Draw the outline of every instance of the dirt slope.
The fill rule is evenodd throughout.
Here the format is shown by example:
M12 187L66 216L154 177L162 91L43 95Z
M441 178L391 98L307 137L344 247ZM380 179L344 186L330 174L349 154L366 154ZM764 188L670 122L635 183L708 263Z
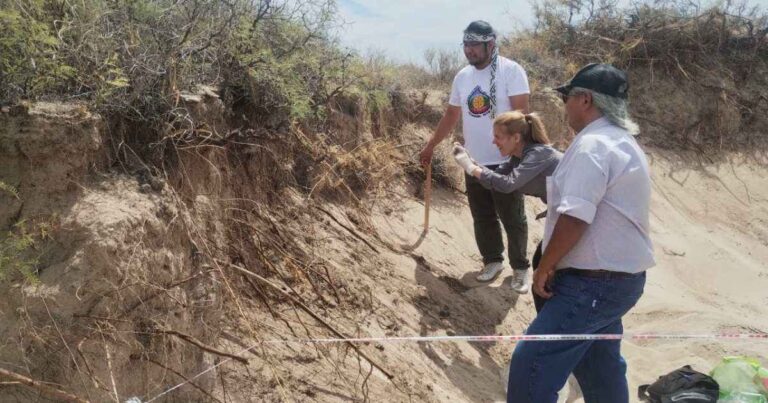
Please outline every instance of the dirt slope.
M768 181L761 166L738 160L716 167L681 161L679 156L669 160L658 150L649 150L653 163L652 233L658 264L650 272L645 295L625 322L626 332L693 333L768 331L768 267L765 263L768 259ZM469 213L462 195L438 191L433 203L431 231L415 253L424 257L426 265L398 256L390 257L399 274L414 283L400 290L414 289L420 297L414 303L419 312L403 310L400 317L410 324L412 332L422 334L518 334L534 316L530 295L518 297L508 289L509 271L489 285L478 285L472 278L478 267ZM444 401L500 401L504 397L499 375L513 348L511 344L439 344L422 347L425 356L413 356L423 366L424 376L434 379L436 393ZM664 341L624 342L632 387L654 380L657 376L685 364L692 364L702 372L711 369L724 355L743 354L765 357L768 346L760 342ZM377 215L376 220L380 233L406 244L416 237L423 207L415 200L405 200L398 210ZM544 207L528 197L528 220ZM531 244L541 236L541 222L530 225Z
M200 147L179 151L181 173L161 178L147 171L110 168L101 120L76 107L38 105L26 112L4 116L0 130L1 180L18 189L19 198L4 193L0 217L5 228L18 221L51 223L51 234L24 253L39 258L39 283L24 283L18 274L0 284L0 365L94 401L123 401L131 397L161 401L301 401L490 402L504 399L503 375L513 343L375 343L352 346L286 343L282 340L335 337L331 328L348 336L471 335L522 333L535 314L530 295L519 296L509 290L509 270L491 284L477 284L473 278L479 267L469 212L456 169L441 151L431 205L431 230L418 245L424 210L419 172L408 166L366 198L314 197L287 182L264 182L265 178L289 178L301 171L293 150L267 157L262 143L244 150ZM768 331L768 187L762 162L731 157L731 163L704 164L649 148L653 172L652 233L659 265L651 270L645 297L626 319L627 332L673 332ZM767 346L753 342L651 341L624 343L632 388L686 363L706 372L726 354L765 355ZM407 160L429 130L419 124L401 126L401 160ZM47 401L39 393L13 384L0 385L0 401ZM545 206L528 198L529 250L540 240L543 224L532 219ZM266 145L278 151L279 138ZM354 191L341 187L342 196Z

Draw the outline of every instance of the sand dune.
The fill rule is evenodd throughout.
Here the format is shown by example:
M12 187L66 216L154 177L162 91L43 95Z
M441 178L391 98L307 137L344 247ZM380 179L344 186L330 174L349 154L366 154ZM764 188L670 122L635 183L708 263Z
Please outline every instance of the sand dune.
M649 150L653 169L652 234L658 264L650 272L645 294L636 308L625 319L626 332L692 333L768 331L768 218L768 179L758 163L743 161L719 165L703 165L665 156L658 150ZM531 295L518 296L509 289L509 270L489 285L474 282L474 274L479 268L469 213L464 196L448 190L436 189L433 193L430 233L412 254L386 253L393 276L416 283L413 309L401 309L397 316L408 325L399 334L509 334L522 332L534 316ZM504 397L502 374L514 345L510 343L421 344L417 349L425 354L406 354L412 347L398 347L404 365L434 383L432 388L438 401L501 401ZM708 371L725 355L742 354L765 357L768 344L754 341L653 341L624 342L632 395L636 387L682 365L690 364L700 371ZM376 211L374 222L381 238L393 244L407 245L417 240L423 215L423 205L414 198L403 195L401 199ZM530 225L529 249L531 253L542 232L543 222L534 222L533 216L545 208L539 201L527 198L527 209Z

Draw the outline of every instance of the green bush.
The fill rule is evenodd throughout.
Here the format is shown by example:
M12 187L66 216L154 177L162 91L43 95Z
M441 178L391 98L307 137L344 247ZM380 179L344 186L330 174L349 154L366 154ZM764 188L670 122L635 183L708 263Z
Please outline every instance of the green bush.
M30 226L27 222L22 220L13 226L13 228L4 236L0 236L0 281L4 280L15 274L21 275L27 281L34 283L39 282L37 272L38 256L36 250L41 241L49 238L52 227L51 223L40 223Z
M342 71L351 67L350 56L339 50L328 34L335 21L335 3L331 0L303 0L281 3L264 0L237 0L230 2L199 0L180 2L169 0L131 0L120 2L101 0L56 3L39 0L0 1L0 103L18 99L65 98L90 102L92 107L105 115L149 124L160 130L166 129L174 109L178 108L178 92L194 89L197 84L234 86L235 102L249 102L257 114L275 114L286 120L311 119L323 116L324 104L336 89L349 87L351 76ZM257 125L275 126L267 119L250 122Z
M14 187L2 181L0 181L0 191L2 191L12 196L17 199L19 199L19 195L18 190Z
M53 35L48 25L32 18L23 16L18 10L2 8L0 13L0 69L0 100L13 100L21 97L30 98L56 92L66 87L67 83L75 76L76 70L68 65L58 55L59 40Z

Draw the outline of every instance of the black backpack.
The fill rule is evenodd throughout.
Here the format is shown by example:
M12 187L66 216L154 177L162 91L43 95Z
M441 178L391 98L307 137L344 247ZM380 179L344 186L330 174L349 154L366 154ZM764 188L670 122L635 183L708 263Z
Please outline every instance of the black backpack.
M638 396L640 400L655 403L716 403L719 396L719 386L715 380L709 376L693 370L690 366L687 365L660 377L654 384L640 386L638 390Z

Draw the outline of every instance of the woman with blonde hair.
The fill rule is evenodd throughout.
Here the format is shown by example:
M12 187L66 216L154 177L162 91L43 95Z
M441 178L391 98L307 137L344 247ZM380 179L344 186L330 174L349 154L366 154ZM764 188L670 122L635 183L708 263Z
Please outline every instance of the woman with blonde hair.
M505 157L510 157L509 161L501 165L493 171L474 162L461 144L455 142L453 151L454 157L467 174L476 178L484 187L503 193L518 191L524 194L537 197L546 203L546 178L552 174L563 154L552 147L541 119L534 113L526 114L520 111L510 111L501 114L494 119L493 126L494 138L493 143ZM513 289L519 293L526 293L529 287L527 270L515 270L512 285ZM534 269L541 254L539 244L533 260ZM538 299L534 296L538 312L544 301Z

